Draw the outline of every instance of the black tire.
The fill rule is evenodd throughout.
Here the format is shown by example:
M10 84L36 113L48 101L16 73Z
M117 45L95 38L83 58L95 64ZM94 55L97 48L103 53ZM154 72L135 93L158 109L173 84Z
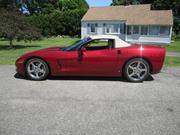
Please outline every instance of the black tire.
M148 77L150 72L150 68L149 63L145 60L141 58L136 58L129 60L125 65L125 66L123 70L124 76L128 81L133 82L142 82ZM137 68L136 65L136 61L137 63ZM139 67L138 65L139 63Z
M43 60L39 58L33 58L29 60L28 60L25 66L26 74L28 79L36 81L46 80L49 74L49 70L50 71L48 66L46 62ZM38 68L39 67L39 69L40 70L36 69L37 70L38 70L37 72L34 71L34 73L29 71L32 70L33 72L34 69L29 69L32 68L32 64L31 66L30 64L34 63L36 67ZM40 72L38 74L39 77L35 77L37 73L39 71L44 71L42 73ZM40 65L36 65L36 63L42 64L41 67L38 66Z

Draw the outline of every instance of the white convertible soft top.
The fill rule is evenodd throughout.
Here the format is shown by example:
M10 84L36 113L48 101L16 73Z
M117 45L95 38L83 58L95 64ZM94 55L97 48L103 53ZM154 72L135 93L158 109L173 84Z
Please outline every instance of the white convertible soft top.
M122 40L117 36L111 35L95 35L93 36L89 36L90 38L95 40L96 39L111 39L115 40L115 48L126 47L130 46L131 45L126 42Z

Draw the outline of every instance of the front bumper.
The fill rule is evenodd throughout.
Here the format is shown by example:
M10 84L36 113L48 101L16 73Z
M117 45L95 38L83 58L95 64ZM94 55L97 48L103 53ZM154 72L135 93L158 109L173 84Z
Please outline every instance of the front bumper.
M16 62L15 66L16 64L16 72L24 76L25 76L25 62L24 64L25 60L23 58L19 58Z

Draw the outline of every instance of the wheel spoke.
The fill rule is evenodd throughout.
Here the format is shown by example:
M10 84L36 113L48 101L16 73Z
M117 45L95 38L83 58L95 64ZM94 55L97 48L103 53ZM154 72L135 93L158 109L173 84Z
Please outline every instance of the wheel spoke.
M135 75L133 71L132 73L128 75L131 77L134 75Z
M44 64L40 63L38 64L38 68L42 68L40 67Z
M140 73L138 73L136 74L139 79L141 78Z
M141 62L139 61L138 60L137 67L137 68L141 68L140 67Z
M39 78L39 73L37 71L35 74L36 78Z
M44 74L45 72L45 70L44 69L40 69L40 71L39 72Z
M146 72L147 71L146 67L145 69L138 69L142 72Z
M37 66L32 62L30 65L32 65L33 69Z
M29 70L30 73L34 73L35 71L32 69Z
M129 67L132 71L134 68L134 67L130 65Z

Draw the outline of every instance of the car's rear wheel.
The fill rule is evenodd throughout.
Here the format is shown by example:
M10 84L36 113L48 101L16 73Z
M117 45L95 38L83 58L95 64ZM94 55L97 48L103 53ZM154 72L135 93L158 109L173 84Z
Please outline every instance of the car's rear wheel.
M26 64L26 72L27 76L29 79L38 81L47 79L47 78L49 74L49 68L47 64L44 60L37 58L33 58L29 60L28 60Z
M141 58L136 58L129 60L126 64L124 70L124 75L128 81L135 82L141 82L145 80L149 75L150 69L150 67L147 61Z

